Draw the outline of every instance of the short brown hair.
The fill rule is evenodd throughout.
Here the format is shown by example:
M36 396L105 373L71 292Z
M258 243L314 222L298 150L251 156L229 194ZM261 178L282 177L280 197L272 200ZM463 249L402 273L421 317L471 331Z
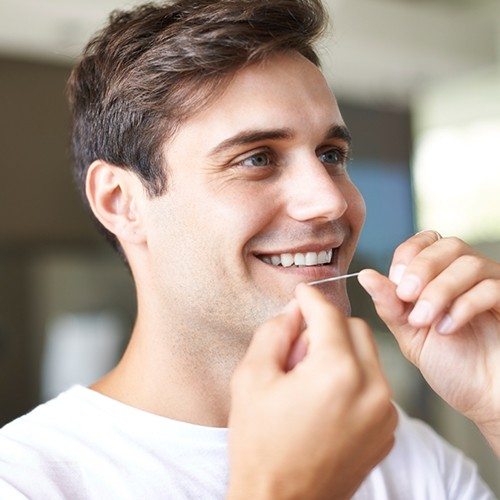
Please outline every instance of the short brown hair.
M85 204L89 208L85 192L85 180L89 164L98 159L135 172L141 180L149 196L159 196L165 192L167 184L166 166L161 153L161 146L187 117L191 116L227 85L230 75L245 66L260 61L278 52L297 51L319 67L319 59L312 45L326 28L327 16L320 0L180 0L170 3L146 4L129 11L114 11L110 16L108 25L94 36L85 48L82 58L73 70L68 83L68 93L73 120L72 139L75 179ZM115 235L105 229L90 212L101 231L127 262L123 251Z

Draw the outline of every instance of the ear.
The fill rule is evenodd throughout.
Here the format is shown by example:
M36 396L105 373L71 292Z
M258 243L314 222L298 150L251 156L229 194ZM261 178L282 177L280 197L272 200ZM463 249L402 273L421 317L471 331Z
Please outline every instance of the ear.
M86 179L86 195L93 213L103 226L117 237L121 243L127 242L133 244L140 244L146 242L146 237L141 215L141 207L145 194L142 184L135 174L125 169L100 160L95 160L88 169Z

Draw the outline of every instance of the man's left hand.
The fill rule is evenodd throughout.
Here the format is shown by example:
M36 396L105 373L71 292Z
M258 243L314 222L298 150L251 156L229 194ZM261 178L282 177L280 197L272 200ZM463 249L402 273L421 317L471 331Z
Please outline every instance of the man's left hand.
M378 314L395 336L404 355L418 368L435 392L457 410L475 422L500 456L500 264L480 255L459 238L442 238L436 231L423 231L408 239L396 249L388 278L371 269L360 272L359 281L372 297Z

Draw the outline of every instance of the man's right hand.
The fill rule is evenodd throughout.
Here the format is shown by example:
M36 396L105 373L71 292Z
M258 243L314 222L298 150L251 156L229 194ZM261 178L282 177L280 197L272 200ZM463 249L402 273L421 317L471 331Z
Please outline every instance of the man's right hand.
M369 472L388 454L394 443L394 433L397 423L397 413L390 400L390 390L381 369L371 331L365 322L356 318L347 318L313 287L301 284L296 287L296 298L283 313L265 323L258 329L244 358L234 373L231 386L232 398L229 428L230 477L228 495L229 500L248 498L259 499L325 498L346 499L353 495ZM301 333L308 343L306 356L291 370L287 369L290 354ZM304 320L308 327L300 332Z

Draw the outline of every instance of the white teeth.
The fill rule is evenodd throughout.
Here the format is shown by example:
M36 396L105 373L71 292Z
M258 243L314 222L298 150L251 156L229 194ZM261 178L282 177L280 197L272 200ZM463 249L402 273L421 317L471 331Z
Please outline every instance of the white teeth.
M300 253L296 253L294 257L294 264L297 266L306 264L304 254Z
M281 263L283 267L289 267L294 264L294 258L292 255L292 254L287 253L285 254L281 254Z
M293 265L300 266L312 266L332 263L333 248L326 251L301 253L292 254L286 253L279 255L267 255L262 257L262 259L265 263L277 266L281 264L284 267L289 267Z
M305 264L308 265L317 265L318 263L318 254L314 252L308 252L305 256Z
M324 264L328 262L329 262L326 251L320 251L318 255L318 264Z

